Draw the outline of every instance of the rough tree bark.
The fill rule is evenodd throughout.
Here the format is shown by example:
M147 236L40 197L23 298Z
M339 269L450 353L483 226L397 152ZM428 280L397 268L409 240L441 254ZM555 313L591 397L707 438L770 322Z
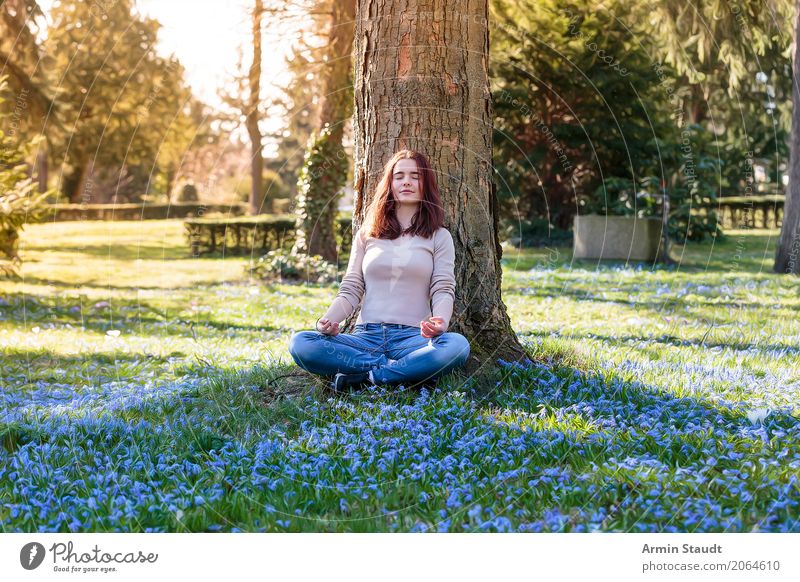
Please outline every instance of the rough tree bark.
M800 52L797 45L800 40L800 0L796 4L793 67L793 87L792 96L793 100L789 179L784 206L784 215L774 268L775 273L790 274L800 274Z
M264 199L262 135L258 125L259 119L262 36L261 24L264 11L263 0L255 0L252 18L253 50L253 60L250 67L248 77L249 95L247 106L245 123L252 149L251 162L251 190L249 198L249 214L258 214L263 211L262 207Z
M299 179L297 209L299 215L294 253L321 255L324 259L336 263L338 255L336 236L337 226L335 222L338 207L339 191L345 183L347 174L347 159L342 143L345 123L351 117L353 108L352 79L352 53L356 0L333 0L327 56L322 75L322 89L319 118L315 135L310 143L303 170Z
M527 357L513 329L501 296L501 249L498 236L498 207L493 185L491 101L488 80L488 0L400 0L394 2L359 0L355 39L355 188L354 231L360 226L385 163L396 150L405 148L421 150L430 158L440 186L445 214L445 226L453 236L456 252L456 301L449 331L461 332L471 342L471 355L466 370L473 374L480 366L493 367L498 357L512 362Z

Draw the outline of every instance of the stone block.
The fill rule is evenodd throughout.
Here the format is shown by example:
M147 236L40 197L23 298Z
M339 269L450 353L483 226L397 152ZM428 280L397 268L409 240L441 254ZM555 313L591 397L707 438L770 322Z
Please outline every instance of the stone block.
M660 218L642 218L615 216L586 215L574 217L574 259L599 259L637 261L652 261L656 259L661 238L662 222Z

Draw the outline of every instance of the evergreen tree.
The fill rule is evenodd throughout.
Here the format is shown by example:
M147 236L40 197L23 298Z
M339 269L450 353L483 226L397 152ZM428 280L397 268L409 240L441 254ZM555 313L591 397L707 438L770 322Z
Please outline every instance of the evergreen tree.
M44 138L45 124L49 117L51 125L58 122L53 100L55 82L47 73L48 58L39 41L40 26L44 20L44 15L36 0L2 0L0 4L0 69L8 74L8 87L13 96L5 104L12 112L4 121L7 133L12 137L17 133L21 142L39 136L35 153L38 178L38 187L40 192L47 190L48 172L47 142Z
M622 21L630 12L629 4L619 1L601 11L592 0L571 3L568 8L554 0L512 2L505 0L495 0L492 5L497 29L493 37L492 77L495 113L495 160L499 181L499 196L507 216L530 221L540 218L561 229L570 229L581 199L591 198L599 188L601 199L609 195L601 188L610 178L637 182L659 156L654 138L669 132L666 96L637 31Z
M58 100L65 130L52 135L54 154L62 166L60 190L72 202L117 200L117 189L113 185L111 192L102 192L98 185L104 179L112 185L127 179L131 182L129 195L144 194L148 187L160 144L168 132L171 123L189 102L190 93L183 83L183 68L174 57L163 58L155 51L159 23L133 12L132 0L119 0L113 3L87 3L77 0L62 0L51 10L52 23L45 48L53 56L55 69L61 78Z
M8 89L7 76L0 76L0 275L15 275L20 258L17 252L19 233L25 223L37 217L49 192L36 193L36 183L28 174L26 160L37 141L21 142L18 135L10 135L3 129L10 114L4 108L4 95Z

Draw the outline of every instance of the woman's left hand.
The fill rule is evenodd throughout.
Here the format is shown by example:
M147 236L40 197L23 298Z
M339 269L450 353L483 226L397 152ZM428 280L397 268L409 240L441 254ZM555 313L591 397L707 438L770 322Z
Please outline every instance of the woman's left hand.
M446 330L445 324L443 318L436 316L432 316L427 320L420 321L421 334L423 337L430 338L436 337L444 333Z

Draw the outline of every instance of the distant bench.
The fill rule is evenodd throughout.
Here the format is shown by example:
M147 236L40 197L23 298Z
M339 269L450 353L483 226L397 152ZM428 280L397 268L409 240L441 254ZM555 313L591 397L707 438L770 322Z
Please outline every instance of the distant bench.
M766 195L764 196L746 196L724 197L718 198L718 215L724 229L749 228L779 228L782 223L784 212L784 203L785 197L781 195Z

